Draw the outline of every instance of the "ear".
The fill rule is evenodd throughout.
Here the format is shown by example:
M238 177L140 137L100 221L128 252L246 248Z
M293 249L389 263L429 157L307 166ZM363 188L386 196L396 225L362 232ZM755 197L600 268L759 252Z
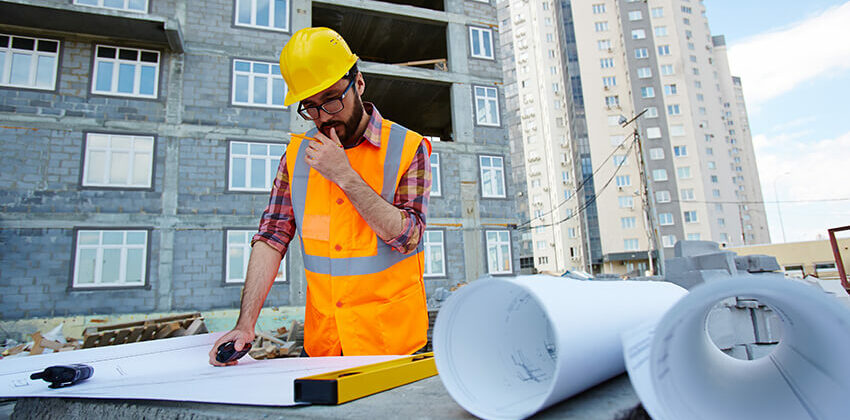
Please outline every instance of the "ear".
M363 77L362 72L358 72L357 77L356 75L355 88L356 88L359 95L362 95L365 90L365 81Z

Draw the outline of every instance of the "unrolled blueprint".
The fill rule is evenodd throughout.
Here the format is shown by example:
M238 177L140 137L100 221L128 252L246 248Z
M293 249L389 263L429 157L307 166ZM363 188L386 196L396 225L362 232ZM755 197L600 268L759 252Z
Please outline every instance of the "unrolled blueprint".
M208 353L221 333L157 340L4 360L0 360L0 398L35 397L70 397L124 399L148 399L279 406L295 405L293 383L296 378L390 360L399 356L359 356L254 360L247 355L236 366L214 367L208 364ZM50 389L46 381L30 379L30 375L49 366L82 362L94 367L94 375L90 379L66 388Z

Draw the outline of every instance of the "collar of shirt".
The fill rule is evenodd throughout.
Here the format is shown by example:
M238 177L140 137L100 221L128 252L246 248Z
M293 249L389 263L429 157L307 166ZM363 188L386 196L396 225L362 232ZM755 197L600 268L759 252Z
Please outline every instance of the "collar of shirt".
M383 119L380 113L373 103L367 102L363 103L365 113L370 114L370 118L366 128L362 136L351 148L356 147L366 141L379 149L381 145L381 128Z

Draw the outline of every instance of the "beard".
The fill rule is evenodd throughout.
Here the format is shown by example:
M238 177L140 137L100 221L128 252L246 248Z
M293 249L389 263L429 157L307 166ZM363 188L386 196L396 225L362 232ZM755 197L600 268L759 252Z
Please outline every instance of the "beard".
M324 123L319 128L322 133L329 137L331 128L335 129L336 133L344 147L349 147L356 143L355 134L365 111L362 101L359 95L355 95L355 103L351 114L349 118L345 120L331 120Z

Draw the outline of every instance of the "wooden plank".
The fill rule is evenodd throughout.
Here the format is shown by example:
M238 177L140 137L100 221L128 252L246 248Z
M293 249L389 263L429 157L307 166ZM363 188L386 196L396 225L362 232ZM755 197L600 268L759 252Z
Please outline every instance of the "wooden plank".
M118 331L113 341L114 346L115 345L122 344L126 343L132 330L128 329L123 329L119 331Z
M100 338L100 335L88 335L84 337L84 341L82 347L83 348L90 348L95 347Z
M138 341L141 336L143 331L144 331L144 327L139 326L141 327L132 328L131 332L126 341L128 343L133 343Z
M155 325L149 325L144 327L144 329L139 340L140 341L147 341L153 339L156 334L157 330L157 326Z
M186 329L186 335L193 335L206 332L205 322L201 319L195 319ZM200 331L203 330L203 332Z
M180 329L179 323L173 322L175 323L170 323L166 324L159 329L155 334L154 339L159 339L166 338L170 336L175 332Z
M115 337L117 335L116 332L111 331L107 331L102 334L97 344L97 347L101 347L105 346L112 345Z
M280 346L284 346L288 343L287 342L260 331L255 331L255 335L264 339L268 341L276 344Z
M65 345L66 344L44 338L42 338L40 342L40 346L44 348L48 348L55 351L58 351L64 347Z
M20 344L18 345L7 349L2 352L2 356L6 357L9 356L17 354L21 352L25 349L26 345L27 344Z
M33 344L30 350L30 355L35 355L43 353L43 347L41 346L41 342L43 338L39 331L32 334Z

